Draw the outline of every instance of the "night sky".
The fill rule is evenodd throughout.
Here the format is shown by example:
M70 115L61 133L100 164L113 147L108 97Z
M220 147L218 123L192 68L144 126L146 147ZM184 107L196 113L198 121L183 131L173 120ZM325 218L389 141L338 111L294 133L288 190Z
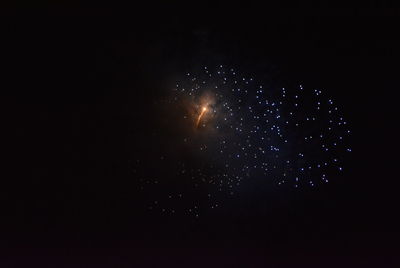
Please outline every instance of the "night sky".
M400 39L398 35L399 9L372 2L356 8L327 7L319 5L299 5L288 8L241 3L212 4L203 2L184 4L174 2L167 4L149 3L147 7L89 7L67 4L33 6L21 8L7 6L1 12L1 41L2 86L1 95L3 172L0 190L0 267L11 267L104 267L338 267L395 267L399 265L398 170L398 73Z

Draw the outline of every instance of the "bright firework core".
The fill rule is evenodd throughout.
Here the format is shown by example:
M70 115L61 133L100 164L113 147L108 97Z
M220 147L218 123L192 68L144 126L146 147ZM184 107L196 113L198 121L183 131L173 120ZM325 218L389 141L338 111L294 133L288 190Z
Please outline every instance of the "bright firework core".
M199 124L201 120L201 119L206 111L207 111L207 109L204 105L202 109L202 110L198 117L196 124L196 126L197 128Z

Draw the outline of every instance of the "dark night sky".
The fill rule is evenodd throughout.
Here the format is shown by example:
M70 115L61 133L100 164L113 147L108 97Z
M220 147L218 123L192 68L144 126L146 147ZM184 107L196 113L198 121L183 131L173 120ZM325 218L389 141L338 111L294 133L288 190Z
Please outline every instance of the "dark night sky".
M0 263L2 267L19 267L35 262L61 267L80 267L78 263L96 267L163 264L164 260L177 264L219 266L241 264L249 267L271 263L284 267L309 263L328 265L366 265L388 267L399 263L398 206L397 146L399 129L395 115L397 106L399 48L398 23L399 10L375 4L354 8L332 8L317 6L303 6L289 9L245 4L197 4L183 6L175 2L155 9L130 7L120 9L77 7L68 4L25 8L6 7L2 12L2 90L1 97L4 167L0 190L1 229L1 254ZM159 114L151 108L163 96L175 77L192 66L205 63L226 64L240 67L245 72L265 75L271 82L284 81L290 84L305 81L312 87L323 88L335 94L353 128L352 142L354 153L344 176L321 188L295 191L275 189L250 199L231 200L219 213L211 213L197 220L181 217L162 216L146 211L141 201L143 197L137 189L137 179L131 172L131 159L158 153L148 151L146 145L153 142L165 143L168 137L154 142L150 137L159 127Z

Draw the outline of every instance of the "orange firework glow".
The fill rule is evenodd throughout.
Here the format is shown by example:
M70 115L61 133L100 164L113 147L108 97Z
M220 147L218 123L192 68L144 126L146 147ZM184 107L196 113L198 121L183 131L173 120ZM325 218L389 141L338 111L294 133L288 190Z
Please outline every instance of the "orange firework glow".
M197 128L200 122L202 117L207 110L207 108L205 107L203 107L200 114L199 115L197 121L196 126Z

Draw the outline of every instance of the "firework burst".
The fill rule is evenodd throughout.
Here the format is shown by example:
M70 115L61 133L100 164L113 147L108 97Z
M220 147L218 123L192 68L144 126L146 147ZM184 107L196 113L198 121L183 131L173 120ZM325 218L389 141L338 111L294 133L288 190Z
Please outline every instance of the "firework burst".
M179 202L185 203L184 197L202 194L207 196L205 203L212 208L218 207L217 196L222 194L233 195L241 189L242 183L250 178L272 181L278 185L286 185L290 187L313 187L329 182L330 177L336 177L343 169L343 156L351 150L347 142L350 131L346 121L333 100L326 96L321 90L315 89L311 90L299 85L293 88L270 88L252 78L239 75L236 70L219 66L215 68L204 67L200 72L188 73L175 85L167 102L168 108L174 110L174 125L178 125L173 145L177 152L185 151L185 155L179 156L170 166L180 187L175 184L165 196L164 201L152 200L151 210L157 208L164 212L175 213L175 209L171 208ZM162 187L171 183L156 179L143 179L143 188ZM198 217L198 210L204 198L199 197L197 204L187 204L184 210Z

